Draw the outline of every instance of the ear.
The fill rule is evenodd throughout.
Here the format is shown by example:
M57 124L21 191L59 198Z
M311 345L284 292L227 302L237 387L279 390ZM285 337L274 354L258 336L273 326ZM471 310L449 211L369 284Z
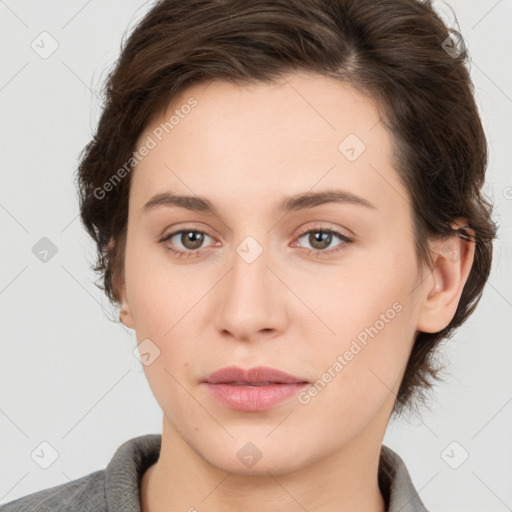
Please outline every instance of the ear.
M417 330L432 333L438 332L446 327L454 317L463 289L468 277L473 263L475 249L474 232L465 226L465 230L473 240L466 239L463 233L449 235L435 241L430 244L434 265L425 278L422 287L421 307L419 312ZM456 230L467 224L464 219L459 219L450 225Z
M121 301L120 303L121 309L120 316L120 320L127 328L135 329L133 319L129 305L126 296L126 289L123 281L123 284L120 286L118 288Z
M119 300L120 310L119 320L128 328L134 329L134 324L133 319L127 298L124 274L124 269L119 269L118 261L115 256L115 243L112 238L108 243L108 253L111 258L112 264L112 285Z

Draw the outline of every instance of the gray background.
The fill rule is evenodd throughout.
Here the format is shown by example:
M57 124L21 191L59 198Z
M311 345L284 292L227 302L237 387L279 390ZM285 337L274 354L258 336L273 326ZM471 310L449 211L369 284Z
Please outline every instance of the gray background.
M0 35L3 55L0 75L1 127L1 159L0 218L2 234L0 275L1 351L1 387L0 424L1 432L0 503L84 476L105 466L121 443L138 435L161 432L161 411L132 352L136 346L134 333L111 319L113 310L94 284L95 276L89 268L95 251L80 223L73 179L78 155L91 136L100 111L97 95L103 79L118 55L122 37L149 8L151 1L26 1L0 0ZM450 0L472 57L471 72L490 147L490 156L486 192L496 203L495 219L500 225L490 280L475 314L443 348L443 359L448 365L446 382L438 386L428 409L419 417L413 414L389 426L384 442L402 456L425 505L434 511L512 511L512 405L511 366L512 350L511 231L512 209L511 137L512 101L512 75L510 63L512 44L512 0L468 1ZM45 470L30 456L44 441L56 449L59 457ZM45 236L58 248L45 264L31 250ZM59 45L53 54L43 59L30 45L39 45L39 52L51 50L52 40L42 32L46 30ZM447 21L452 15L446 5L435 3ZM42 449L48 459L52 449Z

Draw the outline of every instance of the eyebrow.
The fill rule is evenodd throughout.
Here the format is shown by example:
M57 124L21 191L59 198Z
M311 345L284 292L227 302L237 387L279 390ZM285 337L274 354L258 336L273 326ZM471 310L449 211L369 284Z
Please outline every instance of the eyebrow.
M329 203L348 204L362 206L371 209L376 209L376 207L366 199L347 191L339 190L326 190L328 191L300 193L296 195L285 197L278 206L278 211L284 213L303 210ZM170 207L175 206L194 211L209 213L219 217L217 209L207 198L199 196L194 196L180 195L170 192L163 192L155 195L148 201L144 204L143 209L144 213L154 210L158 207L165 206Z

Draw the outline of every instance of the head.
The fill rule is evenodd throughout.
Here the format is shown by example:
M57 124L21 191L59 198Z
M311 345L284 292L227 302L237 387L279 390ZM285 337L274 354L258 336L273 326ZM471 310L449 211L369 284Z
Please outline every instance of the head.
M497 229L491 219L491 205L481 193L487 161L486 142L465 63L466 50L447 53L444 43L450 36L460 42L457 32L448 30L429 4L411 0L361 1L206 1L191 2L161 1L141 21L126 42L106 85L106 100L94 139L84 148L78 174L82 222L98 246L96 269L110 302L125 309L123 323L134 329L139 343L149 338L161 355L144 370L167 419L192 443L209 443L188 428L203 412L190 397L206 400L199 383L209 372L225 366L273 366L318 383L316 393L304 394L293 417L281 431L284 439L297 439L313 429L323 434L311 443L319 454L326 429L347 442L380 415L383 419L421 403L440 374L435 362L436 349L470 316L480 298L491 268L492 242ZM316 205L312 193L341 190L348 192L343 203L324 201ZM256 435L259 427L246 419L232 428ZM155 196L166 192L196 198L180 202ZM214 411L227 423L234 417L220 407ZM268 425L276 424L268 412Z

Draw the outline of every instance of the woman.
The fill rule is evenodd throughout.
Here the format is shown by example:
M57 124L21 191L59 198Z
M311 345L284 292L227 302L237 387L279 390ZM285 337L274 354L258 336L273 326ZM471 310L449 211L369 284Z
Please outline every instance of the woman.
M426 511L400 456L381 443L391 416L421 403L437 374L431 358L440 342L450 336L473 312L489 274L495 229L489 203L481 194L487 160L486 145L458 32L450 32L428 4L410 0L367 1L213 1L182 2L165 0L157 3L133 31L106 86L107 100L95 136L84 150L78 173L82 221L99 249L97 266L107 298L120 307L120 320L135 332L146 377L163 413L163 434L142 436L123 443L106 469L3 505L5 512L20 510L201 510Z

